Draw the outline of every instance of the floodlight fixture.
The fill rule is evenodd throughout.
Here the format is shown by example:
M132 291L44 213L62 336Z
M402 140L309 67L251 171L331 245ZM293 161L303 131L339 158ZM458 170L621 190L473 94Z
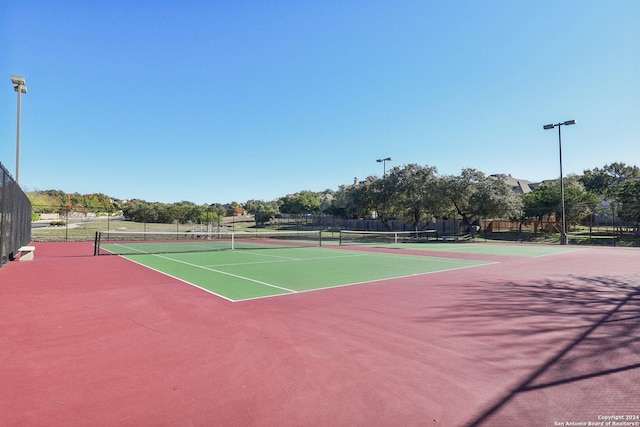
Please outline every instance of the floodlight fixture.
M561 190L561 200L562 222L562 226L560 244L565 246L568 242L567 236L566 219L565 203L564 186L563 171L562 162L562 155L561 132L561 126L565 125L565 126L577 124L576 120L569 120L564 122L553 124L544 125L542 129L547 130L552 129L558 126L559 150L560 178Z
M569 125L573 125L577 124L577 121L575 120L569 120L567 121L555 124L548 124L543 126L544 131L545 130L549 130L563 125L567 126Z
M387 177L386 176L386 163L387 161L391 161L392 159L391 157L387 157L385 158L377 159L376 161L379 163L383 163L383 178Z
M27 88L26 83L24 78L25 77L12 75L11 80L14 86L14 90L17 92L23 93L27 93Z

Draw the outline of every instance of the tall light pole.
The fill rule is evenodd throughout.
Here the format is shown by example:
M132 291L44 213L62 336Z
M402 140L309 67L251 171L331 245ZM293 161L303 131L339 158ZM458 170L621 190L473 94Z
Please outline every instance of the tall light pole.
M566 218L565 207L564 184L563 176L562 159L561 131L561 126L563 125L567 126L576 124L576 120L569 120L564 122L553 124L544 125L542 129L547 130L552 129L556 127L558 128L559 146L560 175L561 193L561 200L562 222L561 238L560 243L562 245L567 245L568 241L567 237Z
M390 157L386 157L388 158L378 159L377 160L378 163L383 163L383 178L386 178L386 161L390 161L393 159Z
M15 179L17 184L19 184L19 171L20 149L20 139L21 117L21 93L27 93L27 88L26 83L24 77L20 76L16 76L12 75L11 80L14 86L14 90L18 93L17 100L17 126L16 149L16 160Z

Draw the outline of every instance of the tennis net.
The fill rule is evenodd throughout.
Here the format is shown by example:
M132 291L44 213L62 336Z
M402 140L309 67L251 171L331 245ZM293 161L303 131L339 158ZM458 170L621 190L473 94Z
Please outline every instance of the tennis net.
M407 231L390 232L378 231L364 231L340 230L340 245L358 245L387 244L410 243L417 243L437 240L437 230Z
M286 248L317 247L322 246L321 231L284 231L262 232L162 232L128 231L116 230L118 231L98 231L95 236L94 255L105 255L109 254L124 255L194 252L204 252L228 250L267 249Z

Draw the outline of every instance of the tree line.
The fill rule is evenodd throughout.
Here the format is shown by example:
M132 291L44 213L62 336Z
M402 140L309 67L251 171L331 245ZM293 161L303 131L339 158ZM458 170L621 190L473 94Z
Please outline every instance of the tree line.
M82 195L78 193L68 194L59 190L47 190L41 191L26 192L33 207L34 211L65 210L71 211L76 210L86 210L106 212L114 211L120 209L119 203L108 196L100 193L94 193Z
M236 202L199 205L186 201L171 204L139 200L119 201L102 194L70 195L56 190L28 193L35 209L46 198L56 200L68 209L82 208L105 212L120 210L126 218L140 222L179 223L221 223L225 217L246 213L254 216L256 224L262 224L284 215L331 215L348 218L376 219L387 225L399 220L417 229L420 225L438 219L458 218L464 227L475 224L482 219L505 218L516 220L536 219L540 222L561 216L561 194L559 180L549 180L536 185L530 193L518 194L508 183L505 175L487 175L476 169L466 168L457 175L439 175L436 167L411 164L391 168L384 177L370 176L361 181L320 192L302 191L269 201L252 199L242 203ZM591 215L615 216L634 225L637 231L640 220L640 168L622 163L612 163L603 167L584 171L583 175L568 176L564 181L566 218L568 224L575 224Z

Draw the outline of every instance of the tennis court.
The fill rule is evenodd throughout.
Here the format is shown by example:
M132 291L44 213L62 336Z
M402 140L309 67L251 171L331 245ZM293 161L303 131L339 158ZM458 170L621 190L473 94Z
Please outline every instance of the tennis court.
M92 243L37 243L35 260L8 264L0 270L0 338L3 350L3 368L0 372L0 424L9 426L144 425L305 426L312 425L495 426L598 422L603 415L637 416L640 406L640 321L640 270L637 249L453 243L412 243L342 246L326 241L320 246L300 238L259 241L254 238L237 239L232 250L226 242L191 237L181 253L159 246L141 254L146 241L103 241L103 248L124 253L118 256L94 256ZM214 243L220 246L202 253L193 248Z
M122 255L130 260L163 273L232 301L236 301L302 292L334 287L346 286L397 278L427 274L441 271L466 268L487 264L483 261L349 251L325 248L277 248L270 249L234 250L225 251ZM125 246L104 244L103 249L116 252ZM137 248L143 247L149 250L148 244L138 244ZM125 249L130 249L134 245L130 244Z
M487 255L515 257L538 257L555 255L581 250L581 248L561 246L521 244L485 243L480 242L468 243L448 243L437 242L423 244L401 243L375 244L369 247L373 247L393 249L402 249L420 251L427 251L447 253Z
M483 243L480 238L472 242L466 242L449 240L445 241L438 238L434 230L394 232L380 232L340 230L340 246L351 247L371 247L387 249L399 249L464 254L492 255L501 256L530 257L546 256L581 250L579 247L575 247L551 245L500 243Z
M493 262L486 259L474 259L473 255L522 257L548 256L580 249L555 246L527 245L504 245L473 243L444 243L422 238L413 232L399 233L363 233L367 243L361 238L355 240L355 245L341 237L339 248L331 245L322 247L321 232L221 233L163 233L119 232L97 233L95 254L115 254L231 301L237 301L290 294L343 286L347 286L480 266ZM473 256L464 258L454 257L452 253L469 254ZM447 253L446 257L437 256L438 252ZM372 247L383 251L368 250Z

